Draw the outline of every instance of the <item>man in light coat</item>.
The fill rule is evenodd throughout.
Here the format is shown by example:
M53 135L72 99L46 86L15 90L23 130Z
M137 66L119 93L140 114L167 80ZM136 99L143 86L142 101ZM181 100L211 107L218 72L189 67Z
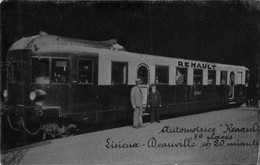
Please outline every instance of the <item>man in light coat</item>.
M134 86L131 90L131 100L132 106L134 110L133 117L133 127L139 129L137 128L143 127L142 124L142 106L143 94L140 87L141 83L141 80L140 79L136 79L136 86Z

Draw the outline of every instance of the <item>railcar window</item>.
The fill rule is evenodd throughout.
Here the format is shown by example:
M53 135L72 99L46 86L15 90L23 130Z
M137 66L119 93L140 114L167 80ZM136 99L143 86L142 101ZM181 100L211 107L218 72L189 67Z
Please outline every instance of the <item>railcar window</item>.
M32 61L32 81L35 83L41 83L46 84L50 83L49 74L49 66L50 62L49 59L43 59L33 58Z
M88 84L92 84L93 82L93 61L91 60L79 60L78 65L78 79L79 83Z
M208 73L208 85L215 85L216 83L216 71L214 70L209 70Z
M142 84L148 84L148 68L146 66L142 65L138 68L137 74L138 75L136 76L142 80Z
M176 85L183 85L187 84L187 68L176 68Z
M112 62L112 81L111 83L112 85L117 84L127 84L127 72L128 64L123 62Z
M221 75L220 82L221 80L220 84L222 85L226 85L227 83L227 71L221 71Z
M24 82L25 78L25 70L24 63L19 62L15 62L11 64L11 73L10 78L11 82Z
M230 86L229 94L229 98L232 99L234 98L234 93L235 79L235 75L233 71L230 73L229 87Z
M193 84L196 85L202 84L203 78L203 70L199 69L194 69L193 78Z
M160 84L168 84L169 80L169 67L167 66L156 66L155 71L155 83Z
M237 74L238 78L237 76L238 80L237 84L242 84L242 72L238 72L238 76Z
M67 83L69 78L69 60L61 59L52 59L52 82L55 83Z

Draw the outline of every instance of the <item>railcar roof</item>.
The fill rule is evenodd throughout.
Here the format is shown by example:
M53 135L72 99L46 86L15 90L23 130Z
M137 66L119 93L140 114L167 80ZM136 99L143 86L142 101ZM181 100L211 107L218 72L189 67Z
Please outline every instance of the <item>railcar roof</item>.
M122 50L125 52L133 54L153 56L165 58L171 58L188 61L203 62L221 65L231 66L242 67L247 68L243 66L216 63L197 60L185 59L170 57L159 56L159 55L142 54L131 52L129 52L125 51L124 47L118 44L116 39L112 39L107 41L94 41L78 39L69 38L52 35L48 34L44 32L40 32L40 33L41 34L24 38L23 38L15 42L9 49L9 51L15 50L19 50L30 49L34 51L36 51L43 46L43 47L49 45L62 45L66 47L69 46L75 47L73 46L82 47L87 47L99 49L116 50Z
M9 49L9 51L13 50L24 49L28 49L37 50L37 49L40 45L51 44L64 45L89 47L96 48L107 49L111 49L124 50L124 48L120 45L118 44L116 39L112 39L107 41L93 41L77 39L68 38L52 35L46 34L48 33L41 32L39 35L23 38L15 42Z

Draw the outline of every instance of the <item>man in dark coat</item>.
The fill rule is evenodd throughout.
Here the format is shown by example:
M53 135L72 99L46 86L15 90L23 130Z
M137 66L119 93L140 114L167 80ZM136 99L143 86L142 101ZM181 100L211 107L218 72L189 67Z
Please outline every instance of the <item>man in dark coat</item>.
M148 95L148 101L147 99L148 108L151 108L151 123L155 122L154 121L154 120L158 122L159 123L160 123L159 114L159 109L161 106L161 96L159 91L157 90L156 89L156 85L154 84L151 85L151 90Z
M247 107L250 107L252 103L251 104L251 99L252 99L250 94L248 82L247 84L246 82L245 87L245 102Z
M252 101L251 107L252 106L253 106L257 108L259 107L258 102L258 86L256 78L254 74L251 74L249 84L249 88L248 86L249 90L249 94Z

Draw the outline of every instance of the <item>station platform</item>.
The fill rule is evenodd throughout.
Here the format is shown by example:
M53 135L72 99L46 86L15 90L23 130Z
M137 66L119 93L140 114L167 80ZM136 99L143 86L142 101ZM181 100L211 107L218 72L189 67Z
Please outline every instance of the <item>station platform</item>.
M91 164L95 165L106 164L110 165L119 164L172 164L176 165L193 164L250 164L255 165L259 159L258 154L259 154L260 114L257 113L258 109L243 107L215 111L163 120L159 123L144 123L144 128L136 129L130 126L123 127L84 134L60 139L50 140L6 151L1 154L2 164Z

